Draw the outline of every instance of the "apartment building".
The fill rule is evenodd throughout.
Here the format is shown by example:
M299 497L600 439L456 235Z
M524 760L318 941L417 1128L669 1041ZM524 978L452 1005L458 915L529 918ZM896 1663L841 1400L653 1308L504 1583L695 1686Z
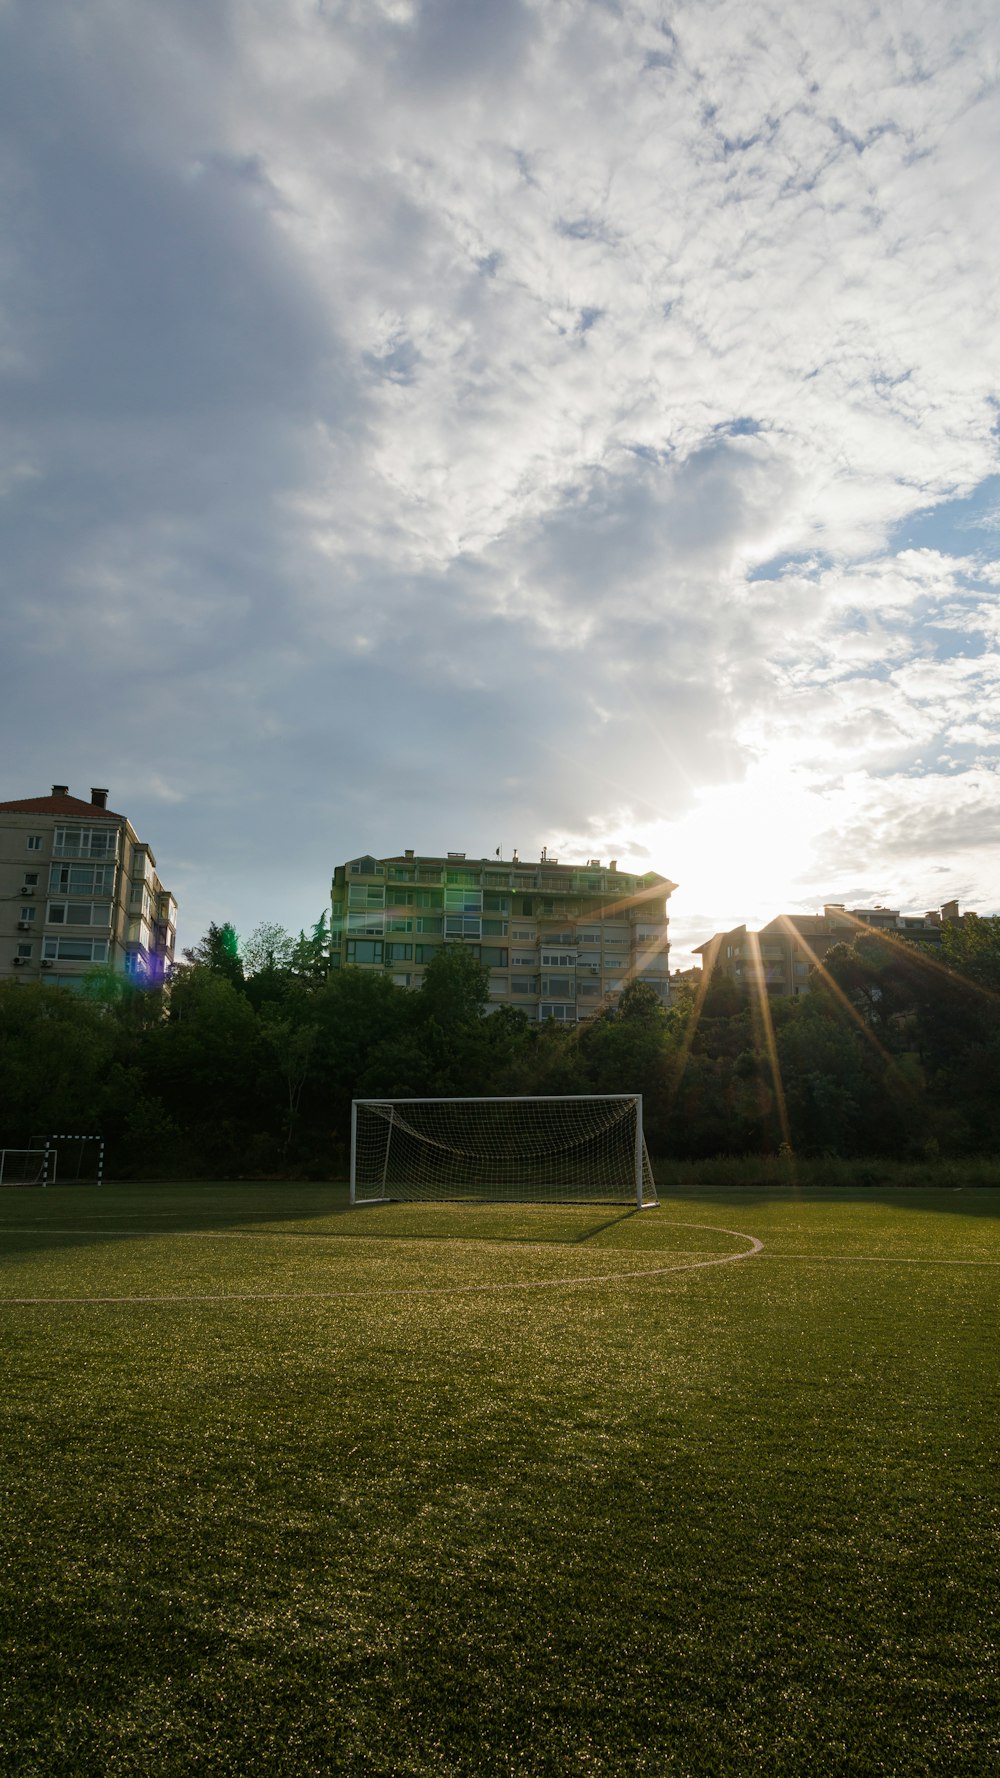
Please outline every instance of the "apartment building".
M337 866L332 882L332 965L385 970L401 988L417 988L429 962L441 944L462 943L489 969L491 1004L520 1006L531 1019L574 1023L591 1016L636 976L651 985L665 1003L670 1000L667 902L676 885L654 871L639 876L593 858L584 864L563 864L543 851L538 861L469 858L461 851L430 857L409 851L383 860L366 855Z
M151 846L140 840L127 817L107 809L107 789L92 788L89 802L70 795L67 785L55 784L48 796L0 803L0 977L78 988L94 965L116 970L149 987L162 982L173 958L176 924L176 901L160 882Z
M826 904L821 915L781 915L755 932L743 925L716 935L694 950L703 960L703 971L709 975L717 968L729 979L744 986L759 981L770 995L796 997L808 991L810 971L834 945L849 944L865 928L883 931L924 945L939 946L944 926L962 924L957 901L950 901L937 910L917 915L882 906L849 909L841 903Z

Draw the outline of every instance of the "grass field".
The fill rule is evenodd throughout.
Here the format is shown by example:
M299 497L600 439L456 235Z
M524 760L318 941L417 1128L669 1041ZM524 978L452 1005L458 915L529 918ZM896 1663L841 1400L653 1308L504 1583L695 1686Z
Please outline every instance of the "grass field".
M0 1767L6 1778L373 1775L586 1775L873 1774L983 1778L999 1758L997 1429L1000 1191L685 1193L652 1210L400 1206L345 1212L343 1188L214 1186L4 1192L0 1197L5 1362Z

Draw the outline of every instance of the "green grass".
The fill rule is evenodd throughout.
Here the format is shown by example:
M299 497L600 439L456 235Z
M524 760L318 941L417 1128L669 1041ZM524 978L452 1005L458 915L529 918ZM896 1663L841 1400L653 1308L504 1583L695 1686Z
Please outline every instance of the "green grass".
M379 1778L523 1775L935 1774L981 1778L998 1756L997 1566L1000 1499L996 1482L1000 1194L988 1191L683 1193L653 1211L399 1206L344 1213L342 1188L238 1185L4 1192L0 1197L5 1364L0 1769L14 1778L363 1773ZM747 1248L721 1229L756 1235L765 1251L738 1263L665 1270Z

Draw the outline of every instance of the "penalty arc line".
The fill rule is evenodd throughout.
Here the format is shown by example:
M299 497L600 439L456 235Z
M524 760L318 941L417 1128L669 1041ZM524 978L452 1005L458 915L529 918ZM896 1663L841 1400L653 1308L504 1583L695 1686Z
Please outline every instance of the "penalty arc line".
M1 1298L0 1306L107 1305L130 1305L289 1301L340 1300L381 1300L393 1298L482 1293L505 1293L521 1290L567 1288L628 1281L645 1281L673 1273L734 1263L755 1257L763 1251L763 1243L752 1235L715 1226L687 1223L675 1225L710 1230L752 1243L745 1251L707 1259L633 1272L623 1272L555 1279L541 1279L493 1284L447 1285L364 1291L339 1290L289 1293L238 1293L130 1296L77 1297L58 1296Z

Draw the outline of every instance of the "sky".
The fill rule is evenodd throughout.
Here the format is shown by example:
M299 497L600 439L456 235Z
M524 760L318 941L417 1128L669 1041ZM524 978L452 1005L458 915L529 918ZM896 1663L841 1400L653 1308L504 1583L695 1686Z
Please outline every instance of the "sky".
M0 797L102 787L153 848L188 946L214 921L310 925L327 905L333 865L366 851L609 859L672 879L672 963L716 930L841 901L922 911L953 898L986 914L1000 909L1000 506L997 177L1000 166L1000 13L986 0L304 0L0 0Z

